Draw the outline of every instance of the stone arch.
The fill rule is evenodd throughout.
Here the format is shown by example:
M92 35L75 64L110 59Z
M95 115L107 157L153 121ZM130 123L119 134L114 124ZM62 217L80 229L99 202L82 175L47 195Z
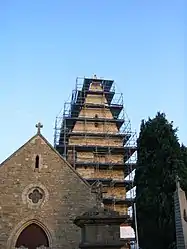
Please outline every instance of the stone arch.
M30 225L34 224L41 228L45 233L47 237L49 246L51 249L53 245L52 241L52 237L53 237L51 233L45 224L38 219L33 218L26 221L25 220L20 222L14 229L11 234L8 240L7 244L7 248L10 249L15 248L16 244L17 241L19 237L23 230L24 231Z
M49 242L48 237L43 229L38 225L34 223L33 223L29 225L24 229L23 229L17 239L15 247L18 248L22 247L20 246L24 246L27 248L31 249L35 249L41 246L49 247Z

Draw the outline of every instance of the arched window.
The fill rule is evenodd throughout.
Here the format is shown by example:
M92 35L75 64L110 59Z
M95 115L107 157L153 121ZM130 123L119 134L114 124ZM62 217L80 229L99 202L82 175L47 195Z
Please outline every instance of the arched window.
M100 125L98 124L100 123L96 122L94 123L95 127L98 127ZM95 119L98 119L98 114L95 114Z
M35 169L39 169L39 156L37 155L35 159Z
M94 124L96 128L99 126L98 122L95 122Z
M32 223L23 230L19 236L16 243L16 248L23 246L30 249L35 249L38 247L42 246L49 247L49 241L47 236L44 230L38 225L34 223Z

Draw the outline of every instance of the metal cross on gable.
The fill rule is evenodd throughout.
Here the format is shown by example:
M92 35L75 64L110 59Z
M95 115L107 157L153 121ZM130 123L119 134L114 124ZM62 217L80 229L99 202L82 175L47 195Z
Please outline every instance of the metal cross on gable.
M36 124L37 132L39 135L41 131L41 128L43 128L43 125L39 122Z

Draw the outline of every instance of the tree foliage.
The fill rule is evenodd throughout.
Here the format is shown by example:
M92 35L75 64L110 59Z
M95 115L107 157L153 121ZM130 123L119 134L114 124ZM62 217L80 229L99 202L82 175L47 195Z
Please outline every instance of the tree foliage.
M137 161L137 167L135 175L136 195L136 203L137 217L139 241L140 247L144 249L168 249L175 248L175 228L174 211L173 194L175 190L176 175L178 175L182 180L185 190L187 190L187 170L184 165L187 161L185 161L187 157L187 151L185 146L180 147L176 132L178 131L173 128L173 124L168 122L164 113L157 113L156 117L147 121L142 121L139 137L137 143L137 152L138 156Z

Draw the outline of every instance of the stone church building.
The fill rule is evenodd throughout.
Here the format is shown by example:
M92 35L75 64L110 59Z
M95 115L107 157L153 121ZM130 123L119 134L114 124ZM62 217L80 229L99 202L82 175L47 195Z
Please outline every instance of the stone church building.
M68 162L66 162L47 140L41 135L40 130L41 127L39 123L37 134L34 136L0 165L0 249L10 249L21 248L36 249L41 247L53 249L67 248L74 249L78 248L81 241L81 229L74 222L81 214L88 213L88 210L92 210L96 202L97 196L91 189L90 185L74 170ZM113 244L113 248L120 248L122 244L118 243L118 247ZM126 217L122 217L118 223L123 222Z

